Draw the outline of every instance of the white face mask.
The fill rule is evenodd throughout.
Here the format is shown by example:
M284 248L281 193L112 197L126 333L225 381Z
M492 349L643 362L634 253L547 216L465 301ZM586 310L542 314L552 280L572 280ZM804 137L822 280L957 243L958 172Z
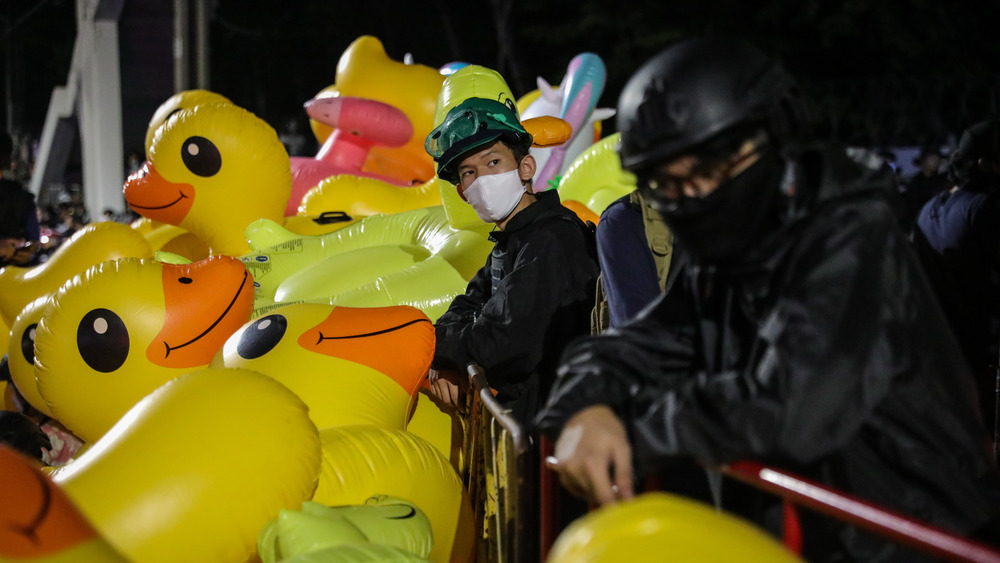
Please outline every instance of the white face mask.
M517 205L526 190L520 179L518 168L508 172L497 174L479 176L473 183L463 190L463 194L469 203L484 222L495 223L507 217Z

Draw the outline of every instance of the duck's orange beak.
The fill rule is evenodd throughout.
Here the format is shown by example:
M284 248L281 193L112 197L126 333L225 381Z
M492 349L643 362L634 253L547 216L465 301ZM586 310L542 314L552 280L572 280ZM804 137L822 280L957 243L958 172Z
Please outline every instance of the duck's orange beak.
M368 366L388 376L401 385L407 393L412 395L429 368L433 356L435 332L433 324L420 310L406 306L398 306L374 308L354 308L337 306L324 321L308 330L299 337L298 344L308 350Z
M0 559L34 559L55 554L96 537L97 533L73 505L64 492L48 479L24 456L6 446L0 445L0 497L3 501L0 505Z
M164 264L162 276L164 291L166 316L163 328L147 349L147 358L156 365L174 368L185 368L207 365L229 337L251 318L253 304L253 278L241 261L229 256L217 255L195 263L183 265Z
M192 207L196 189L191 184L175 183L166 180L148 160L141 169L128 177L124 187L124 197L130 208L145 217L173 225L180 225Z

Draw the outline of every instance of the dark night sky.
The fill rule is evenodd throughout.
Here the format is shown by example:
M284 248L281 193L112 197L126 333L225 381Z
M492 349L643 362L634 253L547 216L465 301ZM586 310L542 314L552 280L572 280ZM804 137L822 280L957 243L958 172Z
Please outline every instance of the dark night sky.
M457 60L492 66L503 73L517 96L533 89L536 75L557 84L574 54L587 51L599 54L608 66L608 84L600 105L612 107L627 76L647 58L677 38L707 32L743 36L784 60L828 114L838 116L832 133L847 141L916 143L919 136L951 132L984 112L996 111L997 86L1000 81L1000 42L994 38L1000 19L1000 0L913 0L887 2L883 0L804 0L667 2L662 0L556 0L512 1L507 41L499 41L492 8L505 0L434 0L430 1L364 0L354 5L326 0L215 0L212 11L212 88L276 125L289 116L301 116L301 103L335 81L335 66L344 49L359 35L373 34L382 40L390 57L399 61L410 52L416 62L434 67ZM17 22L13 31L4 35L11 76L15 128L39 133L52 88L66 81L75 33L74 0L0 0L0 14L6 23ZM126 0L124 15L148 25L120 29L121 38L146 37L146 50L133 46L121 59L133 66L122 76L146 93L172 87L169 63L170 0ZM149 117L159 102L125 96L126 115ZM501 61L499 45L505 45L513 56Z

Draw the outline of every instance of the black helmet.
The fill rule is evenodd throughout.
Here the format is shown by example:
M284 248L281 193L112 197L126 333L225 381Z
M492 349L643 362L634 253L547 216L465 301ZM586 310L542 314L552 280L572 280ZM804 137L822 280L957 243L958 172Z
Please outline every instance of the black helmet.
M636 170L693 149L738 126L759 125L766 129L772 143L780 146L804 130L808 114L795 82L779 63L746 42L722 37L707 37L682 42L665 50L644 64L625 85L618 102L617 127L621 134L620 154L624 168Z

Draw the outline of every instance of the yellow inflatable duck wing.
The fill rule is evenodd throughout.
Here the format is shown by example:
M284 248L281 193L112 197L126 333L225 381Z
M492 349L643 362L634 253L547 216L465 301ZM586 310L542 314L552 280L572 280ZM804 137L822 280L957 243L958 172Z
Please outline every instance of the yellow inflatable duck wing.
M664 493L646 493L630 501L607 506L591 512L572 523L556 538L546 563L595 563L609 561L635 561L648 560L651 554L670 554L670 558L679 561L706 563L722 561L736 561L752 563L790 563L801 561L775 539L750 523L693 500Z
M320 447L316 428L309 418L305 404L293 393L269 377L248 370L203 368L180 376L155 390L130 409L105 436L70 464L53 471L53 481L64 490L95 528L130 560L147 562L246 561L254 555L257 535L263 526L285 509L295 509L311 497L320 468Z
M69 563L84 561L96 563L123 563L128 561L104 540L76 507L63 490L56 486L31 460L5 445L0 444L0 497L3 501L0 505L0 562Z
M101 262L127 257L142 258L152 258L154 252L145 237L125 225L112 222L91 223L75 233L56 250L47 261L39 265L27 268L10 266L0 269L0 314L8 327L26 305L37 298L55 292L61 285L74 276Z
M229 338L211 365L217 367L252 369L270 376L298 394L309 407L310 416L319 428L348 424L369 424L400 429L405 428L407 415L418 389L430 366L434 350L434 327L423 313L408 306L362 309L304 303L281 307L245 325Z
M243 234L248 224L260 218L282 221L291 190L291 173L288 155L273 128L250 112L231 104L201 104L176 113L157 129L150 148L148 161L140 171L129 177L124 188L125 199L131 208L144 217L181 227L199 237L217 254L237 256L250 251Z
M429 560L439 563L465 563L473 560L474 542L474 518L460 478L446 458L428 442L406 431L387 429L369 425L354 425L321 428L322 463L318 486L311 501L328 506L363 504L370 496L385 495L405 499L423 511L431 522L434 540Z
M35 337L35 376L39 393L52 415L88 444L97 440L136 402L170 379L196 367L207 366L226 339L250 318L253 300L252 278L240 261L226 256L215 256L196 263L181 265L165 264L150 260L123 259L103 263L72 279L58 291L43 312Z

